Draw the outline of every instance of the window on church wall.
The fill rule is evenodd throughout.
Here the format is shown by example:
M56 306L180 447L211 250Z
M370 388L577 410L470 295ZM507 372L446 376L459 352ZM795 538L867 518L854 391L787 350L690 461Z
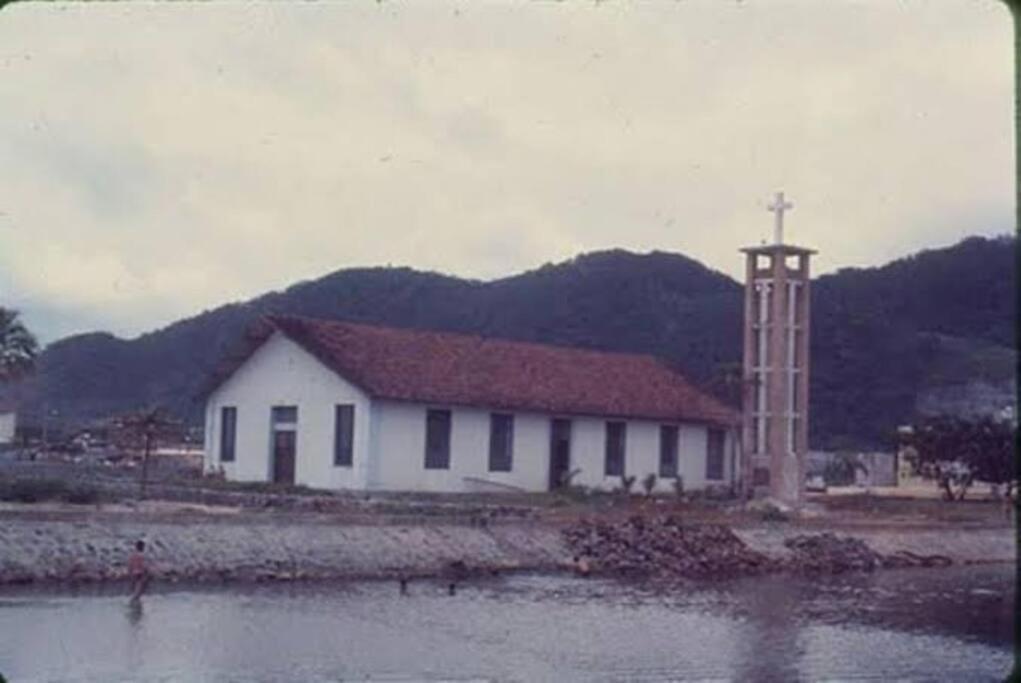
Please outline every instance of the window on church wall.
M793 357L793 365L798 368L802 367L803 361L803 351L802 346L804 339L804 334L803 330L799 328L794 330L792 349Z
M297 424L298 414L298 410L297 406L288 406L273 406L271 409L271 421L274 428L283 428L292 427Z
M725 435L723 430L717 429L709 429L707 433L706 460L706 480L721 481L724 477L724 453Z
M791 398L790 403L790 413L798 413L801 411L800 388L800 378L798 374L792 372L790 387L790 394Z
M235 458L236 430L237 411L236 407L230 406L223 406L221 410L220 445L220 462L233 462Z
M662 478L676 478L678 475L678 437L679 431L677 426L673 425L660 425L660 443L659 476Z
M490 427L489 472L510 472L512 468L513 438L514 424L513 414L491 414Z
M353 463L353 441L355 406L351 404L339 404L335 406L334 443L334 465L350 467Z
M626 426L625 422L606 422L604 476L624 476L625 472Z
M426 414L425 469L449 469L450 453L451 411L443 409L429 409Z

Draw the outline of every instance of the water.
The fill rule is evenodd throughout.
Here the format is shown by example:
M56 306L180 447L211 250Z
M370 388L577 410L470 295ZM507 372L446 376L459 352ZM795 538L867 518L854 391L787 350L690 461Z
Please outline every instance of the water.
M1012 665L1013 566L891 571L810 580L786 577L735 581L708 587L666 591L605 581L545 576L517 576L467 584L451 597L442 583L414 582L403 598L394 583L177 589L147 595L141 610L130 609L124 595L109 590L79 594L26 591L0 593L0 671L12 681L251 681L424 680L599 681L721 680L774 681L868 678L876 680L1002 680Z

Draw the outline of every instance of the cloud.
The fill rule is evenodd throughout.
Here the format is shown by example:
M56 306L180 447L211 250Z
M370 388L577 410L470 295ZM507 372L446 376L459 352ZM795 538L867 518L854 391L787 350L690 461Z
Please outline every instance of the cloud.
M1012 38L1009 15L1000 4L968 2L822 5L808 1L782 3L516 4L92 4L17 4L0 11L0 268L5 291L49 337L94 327L132 335L217 304L245 298L343 267L391 263L491 279L598 247L680 251L738 277L742 263L735 250L770 234L765 203L781 187L794 199L789 237L819 249L818 270L874 263L971 234L1008 231L1013 219Z

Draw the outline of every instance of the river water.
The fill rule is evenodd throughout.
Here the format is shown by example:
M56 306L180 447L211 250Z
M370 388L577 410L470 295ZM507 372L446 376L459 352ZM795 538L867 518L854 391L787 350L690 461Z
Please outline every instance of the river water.
M515 681L708 680L777 681L871 678L875 680L1002 680L1013 664L1014 568L1005 564L944 569L898 570L824 578L770 577L669 589L554 576L520 575L463 584L452 597L444 583L414 582L403 597L393 583L159 589L146 596L141 609L130 609L123 594L108 589L76 593L22 590L0 593L0 671L11 681L198 681L477 680Z

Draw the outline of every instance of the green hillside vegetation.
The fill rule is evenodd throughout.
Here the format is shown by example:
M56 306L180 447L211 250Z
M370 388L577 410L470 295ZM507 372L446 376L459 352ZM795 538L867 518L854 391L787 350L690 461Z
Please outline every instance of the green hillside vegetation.
M659 356L714 393L736 405L740 390L734 371L740 367L742 287L732 279L682 255L659 252L641 255L618 250L592 253L507 278L482 282L399 268L347 269L245 302L223 306L128 341L103 333L74 336L50 345L39 358L37 375L18 388L28 420L37 419L44 405L65 420L82 422L149 405L163 405L194 424L201 422L202 404L194 400L200 385L223 355L238 344L248 326L266 313L284 313L426 329L439 329L589 348L649 353ZM978 374L994 383L1010 382L1014 372L1015 240L972 238L950 248L922 252L879 268L845 270L813 281L812 448L886 446L893 427L913 419L917 395L935 384L962 384Z

